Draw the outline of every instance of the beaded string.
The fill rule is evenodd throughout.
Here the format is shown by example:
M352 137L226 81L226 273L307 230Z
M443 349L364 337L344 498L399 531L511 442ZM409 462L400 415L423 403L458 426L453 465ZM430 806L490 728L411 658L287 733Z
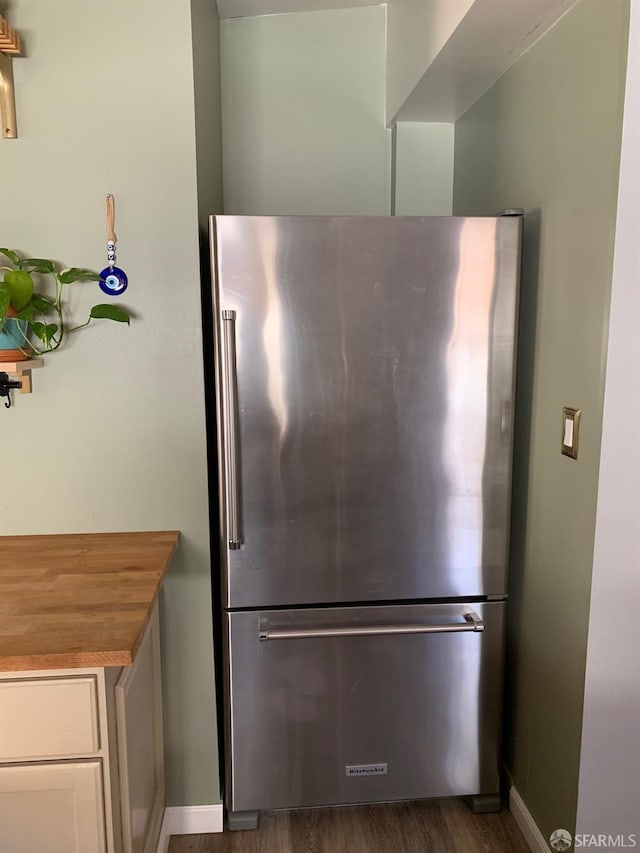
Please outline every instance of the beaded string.
M115 232L115 202L113 194L107 194L106 199L107 240L107 257L109 266L112 270L116 261L116 252L115 248L117 239Z
M107 248L107 256L108 266L100 272L101 278L99 285L101 290L111 296L117 296L124 292L128 285L128 279L126 273L116 266L116 246L117 238L115 232L115 202L113 194L107 194L106 199Z

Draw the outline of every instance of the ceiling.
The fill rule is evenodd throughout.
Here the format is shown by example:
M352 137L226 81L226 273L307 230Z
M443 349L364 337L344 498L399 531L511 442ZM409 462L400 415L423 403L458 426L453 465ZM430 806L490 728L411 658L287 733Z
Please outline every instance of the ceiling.
M374 0L216 0L220 18L230 18L382 5L388 5L388 27L394 25L395 39L387 44L387 77L410 66L410 73L405 81L399 108L396 103L387 118L389 126L395 121L455 122L496 80L579 0L385 0L381 3ZM428 53L436 35L437 49ZM387 110L389 110L389 86L387 86Z
M474 0L469 9L457 27L452 31L443 47L431 62L395 116L397 121L456 122L499 78L506 70L567 13L579 0ZM445 5L452 0L444 0Z
M226 18L297 12L314 11L375 5L379 5L387 0L217 0L219 18Z

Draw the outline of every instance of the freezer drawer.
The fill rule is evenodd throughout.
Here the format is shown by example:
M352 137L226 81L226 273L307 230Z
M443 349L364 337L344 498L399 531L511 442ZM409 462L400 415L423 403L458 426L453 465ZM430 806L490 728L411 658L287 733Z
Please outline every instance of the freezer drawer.
M502 695L505 602L465 604L408 605L227 613L225 631L229 655L226 691L227 783L226 804L230 812L369 802L497 792Z

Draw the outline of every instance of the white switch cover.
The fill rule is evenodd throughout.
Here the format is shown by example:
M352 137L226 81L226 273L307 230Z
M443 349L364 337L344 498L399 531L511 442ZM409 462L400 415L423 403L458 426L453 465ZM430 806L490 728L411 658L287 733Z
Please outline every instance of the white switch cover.
M562 453L576 460L578 452L579 424L580 420L581 410L567 407L566 406L563 410Z
M565 446L572 447L573 443L573 420L569 418L565 417L564 425L564 434L563 443Z

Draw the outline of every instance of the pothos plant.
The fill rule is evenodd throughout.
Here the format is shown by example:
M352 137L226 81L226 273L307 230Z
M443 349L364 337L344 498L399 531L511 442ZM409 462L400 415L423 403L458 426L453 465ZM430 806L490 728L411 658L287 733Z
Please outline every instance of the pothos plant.
M111 304L96 304L90 309L89 316L85 322L71 326L66 325L65 295L68 286L80 281L101 281L100 275L87 269L74 267L61 270L52 260L35 258L23 258L13 250L0 247L0 272L5 273L0 284L0 331L5 333L25 357L39 356L58 350L66 336L88 326L93 319L103 319L130 324L129 314L119 306ZM34 274L39 284L49 278L52 286L43 292L35 289ZM7 323L8 318L19 322Z

